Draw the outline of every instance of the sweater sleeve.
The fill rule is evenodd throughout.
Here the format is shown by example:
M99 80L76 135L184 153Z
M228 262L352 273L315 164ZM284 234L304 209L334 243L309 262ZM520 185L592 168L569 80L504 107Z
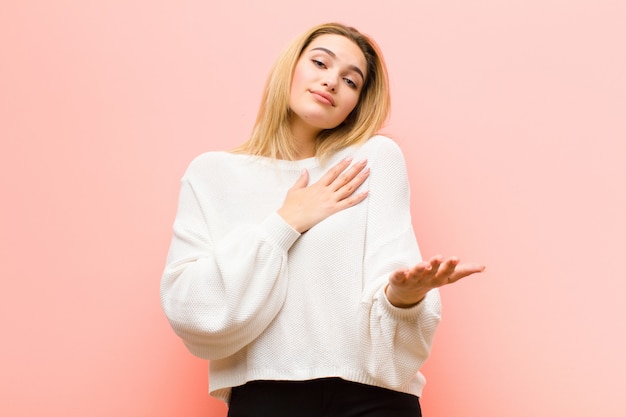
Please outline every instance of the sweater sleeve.
M272 214L259 224L241 226L216 240L210 232L209 222L220 222L213 218L219 212L203 210L192 181L183 177L177 214L174 224L173 236L161 282L161 304L174 331L184 342L191 353L205 359L219 359L232 355L258 337L278 313L285 299L287 284L287 252L300 235L277 214Z
M364 263L365 285L360 307L360 332L362 339L362 359L370 376L386 387L401 388L412 381L429 355L435 331L440 320L441 305L438 291L434 289L416 306L409 308L397 308L387 300L384 289L392 272L400 268L412 267L422 259L412 227L410 211L410 192L407 172L403 156L398 146L386 137L377 150L375 159L371 159L370 193L368 199L368 211Z

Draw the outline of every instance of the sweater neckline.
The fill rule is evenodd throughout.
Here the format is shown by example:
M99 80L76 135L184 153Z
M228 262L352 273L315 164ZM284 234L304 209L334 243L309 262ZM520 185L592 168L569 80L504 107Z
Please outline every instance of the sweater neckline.
M330 157L330 158L323 167L318 157L315 156L298 160L292 160L276 159L268 157L248 154L241 154L224 151L221 152L231 156L234 158L242 158L252 162L258 162L268 166L272 166L284 170L299 170L306 169L308 170L320 168L328 168L335 164L342 158L354 153L357 147L358 146L353 145L340 150Z
M276 159L268 157L248 154L240 154L224 151L222 153L229 155L234 158L240 158L261 163L265 165L273 166L282 169L292 170L297 169L312 169L320 167L321 165L318 157L312 157L296 160L292 160Z

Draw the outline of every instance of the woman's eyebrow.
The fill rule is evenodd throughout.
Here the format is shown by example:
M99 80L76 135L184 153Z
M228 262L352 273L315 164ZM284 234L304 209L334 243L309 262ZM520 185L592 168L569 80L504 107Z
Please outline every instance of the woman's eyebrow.
M336 58L336 54L332 51L326 48L322 47L315 47L317 48L312 48L311 51L318 50L322 51L334 58ZM363 81L365 79L364 75L361 69L358 67L354 65L349 65L349 68L360 75Z

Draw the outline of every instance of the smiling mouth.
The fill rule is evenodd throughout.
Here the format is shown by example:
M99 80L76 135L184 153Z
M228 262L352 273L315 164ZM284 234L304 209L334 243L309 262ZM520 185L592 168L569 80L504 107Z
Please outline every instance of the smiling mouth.
M315 96L318 100L334 107L336 105L332 96L324 92L322 92L313 90L309 92Z

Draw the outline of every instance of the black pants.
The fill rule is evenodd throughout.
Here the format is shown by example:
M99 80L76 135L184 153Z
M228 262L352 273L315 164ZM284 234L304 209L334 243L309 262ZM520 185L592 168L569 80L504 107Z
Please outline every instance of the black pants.
M418 397L408 394L377 387L347 381L337 378L326 378L307 381L254 381L233 389L229 406L228 417L421 417L421 410Z

